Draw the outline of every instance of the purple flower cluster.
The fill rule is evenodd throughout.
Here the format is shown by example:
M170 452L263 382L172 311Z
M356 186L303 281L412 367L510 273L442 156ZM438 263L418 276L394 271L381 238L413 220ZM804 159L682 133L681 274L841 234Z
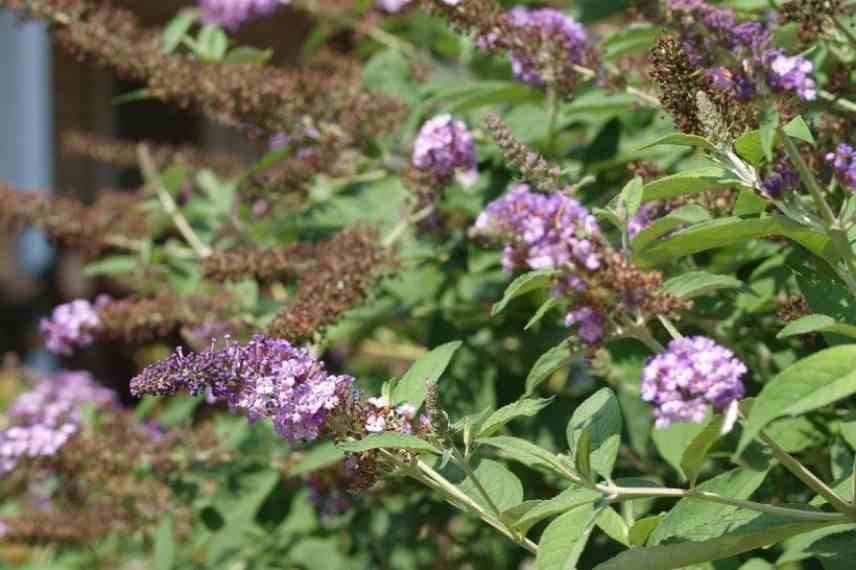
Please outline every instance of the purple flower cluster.
M654 202L649 202L642 205L633 217L631 217L628 223L628 234L631 239L652 224L657 217L659 210L658 204Z
M702 0L668 0L668 8L677 17L684 41L683 47L693 64L703 68L716 87L731 92L737 101L747 101L756 95L758 91L754 77L759 75L771 90L782 93L793 93L804 100L815 100L817 93L816 84L811 75L814 70L813 63L801 56L789 56L781 49L770 47L772 36L763 23L754 21L738 23L733 10L713 6ZM741 62L741 66L731 69L717 65L713 56L721 50L731 51ZM702 33L696 29L700 25L706 30Z
M672 340L666 351L650 358L642 371L641 398L653 404L656 427L666 427L676 421L704 421L709 403L718 412L725 410L728 405L744 396L744 388L741 378L747 371L746 366L729 350L717 344L709 338L698 336Z
M779 198L786 192L797 187L800 181L799 176L796 170L787 158L783 157L773 163L767 176L762 179L761 185L765 194L770 198L775 199Z
M203 19L206 23L218 25L234 31L247 21L257 18L271 15L280 7L287 3L282 0L199 0L199 6L203 14Z
M99 296L94 306L88 301L80 299L55 307L50 318L43 318L40 323L40 330L46 339L46 346L49 351L60 354L71 354L73 347L84 347L90 345L94 340L91 331L99 326L99 320L96 309L110 301L106 296Z
M429 120L421 128L414 142L412 160L413 166L421 170L428 170L443 179L457 173L462 184L473 185L477 177L477 163L474 140L464 122L444 113Z
M591 344L597 343L603 337L604 331L604 317L598 312L588 306L582 306L568 313L565 319L565 324L568 328L576 324L578 327L578 336L585 342Z
M412 1L410 0L377 0L377 6L382 10L389 13L397 13L403 9L407 5Z
M569 63L578 65L582 63L588 49L588 38L584 27L572 18L553 8L545 8L533 9L517 5L508 12L510 24L519 28L526 28L537 31L544 38L558 38L565 47L567 52L567 59ZM509 53L514 76L521 81L535 85L543 85L546 81L540 74L537 64L532 58L518 50L513 50Z
M114 391L98 386L88 373L64 371L52 378L41 381L33 390L21 394L13 403L7 415L8 427L0 432L0 473L11 471L22 457L44 457L53 455L78 431L82 417L81 408L83 404L91 403L98 406L118 405Z
M844 144L839 144L834 153L828 153L826 156L826 161L832 164L840 181L852 191L856 191L856 151L850 145Z
M246 413L251 420L270 418L279 434L291 441L316 439L326 426L332 410L348 402L351 397L353 377L329 374L322 363L311 356L306 350L294 347L288 341L256 335L245 345L227 338L222 348L211 347L199 353L185 353L180 349L167 359L148 367L130 382L133 395L151 394L164 395L185 390L195 395L207 388L215 399L227 401L231 408Z
M392 407L384 397L368 398L368 405L369 409L365 424L365 431L369 433L381 433L385 431L389 431L389 427L397 427L397 431L405 434L409 434L413 433L412 422L416 413L416 407L412 404L408 403L402 404L396 407Z
M814 100L817 95L816 83L810 74L814 71L813 63L801 56L788 56L782 49L769 49L764 51L760 58L762 65L766 72L767 85L776 92L795 92L801 99L809 101Z
M576 200L560 192L545 194L531 192L527 184L516 184L504 195L487 206L475 223L474 234L500 239L506 242L502 263L505 270L510 272L517 268L537 270L563 268L570 265L574 268L593 271L598 269L603 261L596 247L596 241L601 235L596 219Z

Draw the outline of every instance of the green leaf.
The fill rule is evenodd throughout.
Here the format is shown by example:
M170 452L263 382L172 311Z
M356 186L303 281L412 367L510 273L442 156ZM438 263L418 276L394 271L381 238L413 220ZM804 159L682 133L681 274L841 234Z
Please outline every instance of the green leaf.
M642 546L647 542L648 538L660 522L665 518L665 514L658 514L637 520L629 530L629 541L631 546Z
M661 457L667 461L676 471L682 474L681 460L685 451L689 445L704 429L704 424L693 422L676 422L667 427L654 429L652 435L656 447Z
M461 345L461 341L454 341L440 346L430 351L414 363L395 386L393 392L393 404L411 403L418 409L422 404L426 396L428 382L433 383L437 382L450 363L452 357Z
M567 440L571 449L580 453L585 432L589 432L591 470L610 480L613 467L616 460L621 439L621 434L623 423L621 411L616 394L609 388L602 388L578 406L574 412L566 430Z
M738 452L742 451L768 423L777 418L802 414L850 396L856 392L856 344L829 348L799 361L783 371L765 385L754 401L740 441Z
M607 506L598 517L596 521L597 526L606 534L615 541L625 546L630 547L629 532L628 526L624 519L611 507Z
M747 524L736 531L720 537L698 542L687 542L642 548L628 550L597 566L593 570L672 570L712 561L721 560L786 540L791 537L823 527L830 523L802 522L795 522L762 514L756 517L752 524Z
M768 162L772 161L773 153L777 132L779 125L779 114L775 107L767 107L763 112L760 122L760 139L762 151Z
M587 503L573 509L552 521L547 527L541 537L536 557L536 570L570 570L575 568L601 510L603 505L591 503Z
M372 434L363 439L354 441L349 441L337 444L340 449L349 452L360 452L373 449L388 448L407 449L421 451L427 451L440 454L438 449L428 442L412 435L402 434L391 432L384 433Z
M722 430L725 419L720 415L714 415L708 422L704 430L695 437L684 451L681 460L681 468L691 487L693 487L711 449L720 439L724 435Z
M655 180L646 184L643 190L643 202L673 198L684 195L689 195L718 188L723 189L742 186L742 182L730 171L720 167L710 166L682 172Z
M184 9L176 16L164 27L163 36L163 49L165 53L170 53L175 50L184 38L191 27L201 17L201 11L197 9Z
M776 236L788 237L824 259L833 259L837 257L827 236L778 215L773 215L761 218L747 219L736 217L721 218L695 225L667 239L658 241L643 249L636 251L633 259L636 263L645 268L704 251L736 244L741 244L753 239Z
M687 134L677 132L663 136L652 142L644 145L636 149L637 152L661 145L669 145L684 146L699 147L706 150L715 151L716 147L702 136Z
M752 130L741 135L735 142L735 150L739 156L755 167L759 166L765 157L763 148L761 142L761 134L759 130ZM808 127L801 117L796 117L782 128L790 136L814 144L814 140Z
M560 304L560 300L556 297L550 296L539 308L533 316L527 323L524 328L525 331L528 330L541 320L548 312Z
M591 459L592 439L591 430L589 425L580 431L575 445L573 449L575 465L577 471L581 476L587 480L592 480L592 474Z
M628 53L638 51L647 51L653 45L654 41L660 33L657 27L647 24L634 22L624 28L613 33L600 45L603 51L604 58L610 61L614 61L620 57Z
M540 467L551 471L565 478L569 478L567 474L571 471L561 458L553 453L523 439L507 436L497 436L480 440L481 444L488 445L504 451L509 458L530 467Z
M115 255L105 257L99 260L86 265L83 270L83 275L87 277L92 277L100 275L115 275L131 273L137 269L138 261L136 257L128 255Z
M570 351L570 347L567 341L563 339L560 344L552 348L540 356L528 374L525 384L525 395L532 395L539 385L545 381L555 372L572 361L576 355Z
M345 457L343 452L332 442L327 441L316 445L303 454L294 466L287 470L287 476L291 478L295 478L324 468L342 461Z
M635 176L623 188L619 196L619 205L623 207L626 219L632 218L638 211L642 203L643 189L643 181L641 177Z
M204 58L213 61L221 61L226 53L229 43L228 38L223 30L216 25L206 24L199 33L196 44L201 53L199 54Z
M488 437L494 434L506 424L515 419L521 417L530 417L534 416L552 402L554 397L541 399L535 398L525 398L504 406L491 414L484 422L479 433L479 437Z
M812 314L800 318L790 323L777 334L777 338L785 338L793 336L814 333L833 333L838 334L852 338L856 338L856 326L838 323L830 316L818 314Z
M770 203L769 201L751 190L741 190L738 195L734 208L734 214L737 216L750 216L760 214L766 210Z
M492 106L502 103L512 103L517 104L529 102L538 102L543 100L543 93L527 85L513 82L509 82L505 84L489 87L479 87L471 88L469 95L452 105L450 112L459 114L486 106Z
M847 288L827 266L811 262L803 255L795 255L787 261L793 272L801 292L805 297L811 309L816 313L829 316L838 323L856 325L856 299L849 292ZM850 342L848 338L831 333L825 333L824 337L828 345L837 345Z
M263 50L249 46L238 46L228 51L223 60L224 63L233 64L248 64L264 65L270 60L274 53L273 49L265 49Z
M157 418L158 422L165 427L170 428L174 428L179 426L189 420L198 406L202 403L203 399L201 396L196 397L184 396L177 396L172 398Z
M388 49L377 53L370 58L363 67L363 81L366 86L374 91L404 100L415 104L420 99L417 90L413 89L414 81L411 74L411 67L407 57L400 50Z
M733 506L687 498L679 501L668 513L649 538L648 544L654 545L669 542L674 542L678 539L689 540L705 540L723 535L734 527L757 514L753 511ZM701 492L709 492L743 500L748 499L761 486L768 472L739 468L723 473L698 485L697 490Z
M152 563L153 570L170 570L174 567L176 556L176 547L174 526L173 522L172 515L166 514L158 528L154 540L154 547Z
M669 279L662 284L661 291L683 299L689 299L708 294L723 289L734 289L745 288L744 283L738 279L727 275L712 274L702 271L694 271L685 273Z
M548 518L554 517L587 503L592 503L603 498L603 494L593 490L574 486L564 490L553 498L541 502L528 511L514 523L514 528L525 535L536 524Z
M550 288L553 278L558 272L554 270L540 270L523 274L516 278L506 289L502 299L493 306L490 317L494 317L503 311L510 302L515 298L535 290Z
M634 251L643 249L656 240L667 233L682 227L706 221L711 219L710 214L701 206L690 204L681 207L665 215L658 218L636 235L631 242L631 246Z
M823 528L797 536L787 541L784 546L784 551L776 562L778 568L786 568L789 564L803 560L810 559L820 560L826 570L850 570L856 553L856 525L848 524Z
M524 494L522 483L506 466L499 462L488 459L481 459L474 469L474 474L494 503L501 510L505 510L522 503ZM458 486L462 491L486 508L490 507L471 479L465 478Z

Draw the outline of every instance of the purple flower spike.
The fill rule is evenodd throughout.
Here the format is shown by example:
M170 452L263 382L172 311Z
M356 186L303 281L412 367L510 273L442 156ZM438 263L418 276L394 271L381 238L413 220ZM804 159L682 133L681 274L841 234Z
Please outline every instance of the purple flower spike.
M9 428L0 431L0 473L11 471L23 457L47 457L55 454L78 430L82 419L81 408L83 404L92 403L98 406L114 406L119 404L114 391L98 386L87 372L77 372L63 371L52 378L42 381L31 390L20 395L13 403L8 413Z
M431 171L440 177L445 178L458 173L463 184L472 186L477 176L477 162L473 138L463 121L444 114L431 119L423 125L414 142L412 160L413 165L418 169Z
M203 13L203 22L218 25L231 30L235 30L248 21L273 14L277 9L287 3L280 0L199 0L199 6Z
M567 51L567 59L572 64L582 64L588 47L588 38L584 27L572 18L555 9L550 8L532 9L520 6L516 6L508 13L511 25L522 28L530 28L536 30L544 37L558 37L564 44ZM542 85L546 82L539 72L537 64L528 56L516 50L511 50L510 57L514 76L521 81L535 85Z
M245 345L227 338L222 349L212 347L202 352L185 354L180 349L167 359L148 367L131 381L131 393L137 396L147 394L168 395L184 389L194 395L204 391L213 398L226 401L231 408L244 412L252 420L270 418L279 434L290 441L312 440L318 437L325 427L331 411L346 403L350 395L353 378L345 375L333 375L326 372L323 363L313 358L306 350L293 347L289 342L257 335Z
M729 350L717 344L709 338L698 336L672 340L666 351L649 359L642 372L641 396L644 401L650 402L655 406L654 413L656 428L668 427L674 421L687 421L700 422L704 420L709 403L718 412L722 412L733 402L741 399L745 392L741 378L747 371L746 366Z
M604 331L604 317L589 306L583 306L571 312L566 316L565 325L569 327L574 325L578 325L578 335L580 339L589 344L594 344L598 342L602 339Z
M474 234L501 239L506 242L503 258L503 266L508 273L517 268L537 270L542 269L557 269L569 264L585 271L594 271L602 265L602 259L596 244L600 232L596 219L576 200L560 192L545 194L531 192L527 184L517 184L507 194L488 205L478 218L474 227Z

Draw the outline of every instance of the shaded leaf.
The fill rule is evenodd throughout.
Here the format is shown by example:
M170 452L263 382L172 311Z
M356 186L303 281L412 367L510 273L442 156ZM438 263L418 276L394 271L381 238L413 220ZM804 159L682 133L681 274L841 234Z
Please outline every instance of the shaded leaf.
M424 401L429 383L437 382L450 363L452 356L462 344L461 341L454 341L434 348L415 362L395 385L393 391L393 404L411 403L418 409Z

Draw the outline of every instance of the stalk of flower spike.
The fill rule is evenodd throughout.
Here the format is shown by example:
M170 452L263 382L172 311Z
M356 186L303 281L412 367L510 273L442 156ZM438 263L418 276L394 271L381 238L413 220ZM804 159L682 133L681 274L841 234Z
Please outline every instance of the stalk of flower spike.
M86 205L78 201L62 197L51 197L48 192L21 192L0 181L0 227L15 229L21 226L34 225L44 230L50 238L65 246L78 248L89 254L94 254L108 248L139 249L139 240L149 231L145 219L136 210L138 195L116 192L100 192L92 205Z
M159 33L141 29L135 16L130 11L113 8L109 3L94 3L87 0L0 0L0 5L25 11L58 25L57 37L64 48L72 54L111 66L127 78L147 82L149 95L184 108L197 108L215 120L235 126L253 125L273 133L287 132L308 117L316 126L338 134L350 141L365 141L398 125L402 108L399 103L383 96L366 91L347 73L331 73L327 64L311 69L305 68L288 71L253 64L206 63L187 55L163 52Z
M513 133L496 114L490 113L485 118L484 123L487 131L502 151L506 162L510 167L518 171L526 179L532 181L541 191L556 191L563 187L560 168L556 165L549 162L541 155L517 140Z
M376 232L363 228L352 228L341 232L332 238L319 244L317 259L312 268L302 274L295 294L281 309L279 314L268 328L268 334L294 342L309 341L338 320L344 313L366 300L382 277L397 267L397 260L393 252L379 244Z

